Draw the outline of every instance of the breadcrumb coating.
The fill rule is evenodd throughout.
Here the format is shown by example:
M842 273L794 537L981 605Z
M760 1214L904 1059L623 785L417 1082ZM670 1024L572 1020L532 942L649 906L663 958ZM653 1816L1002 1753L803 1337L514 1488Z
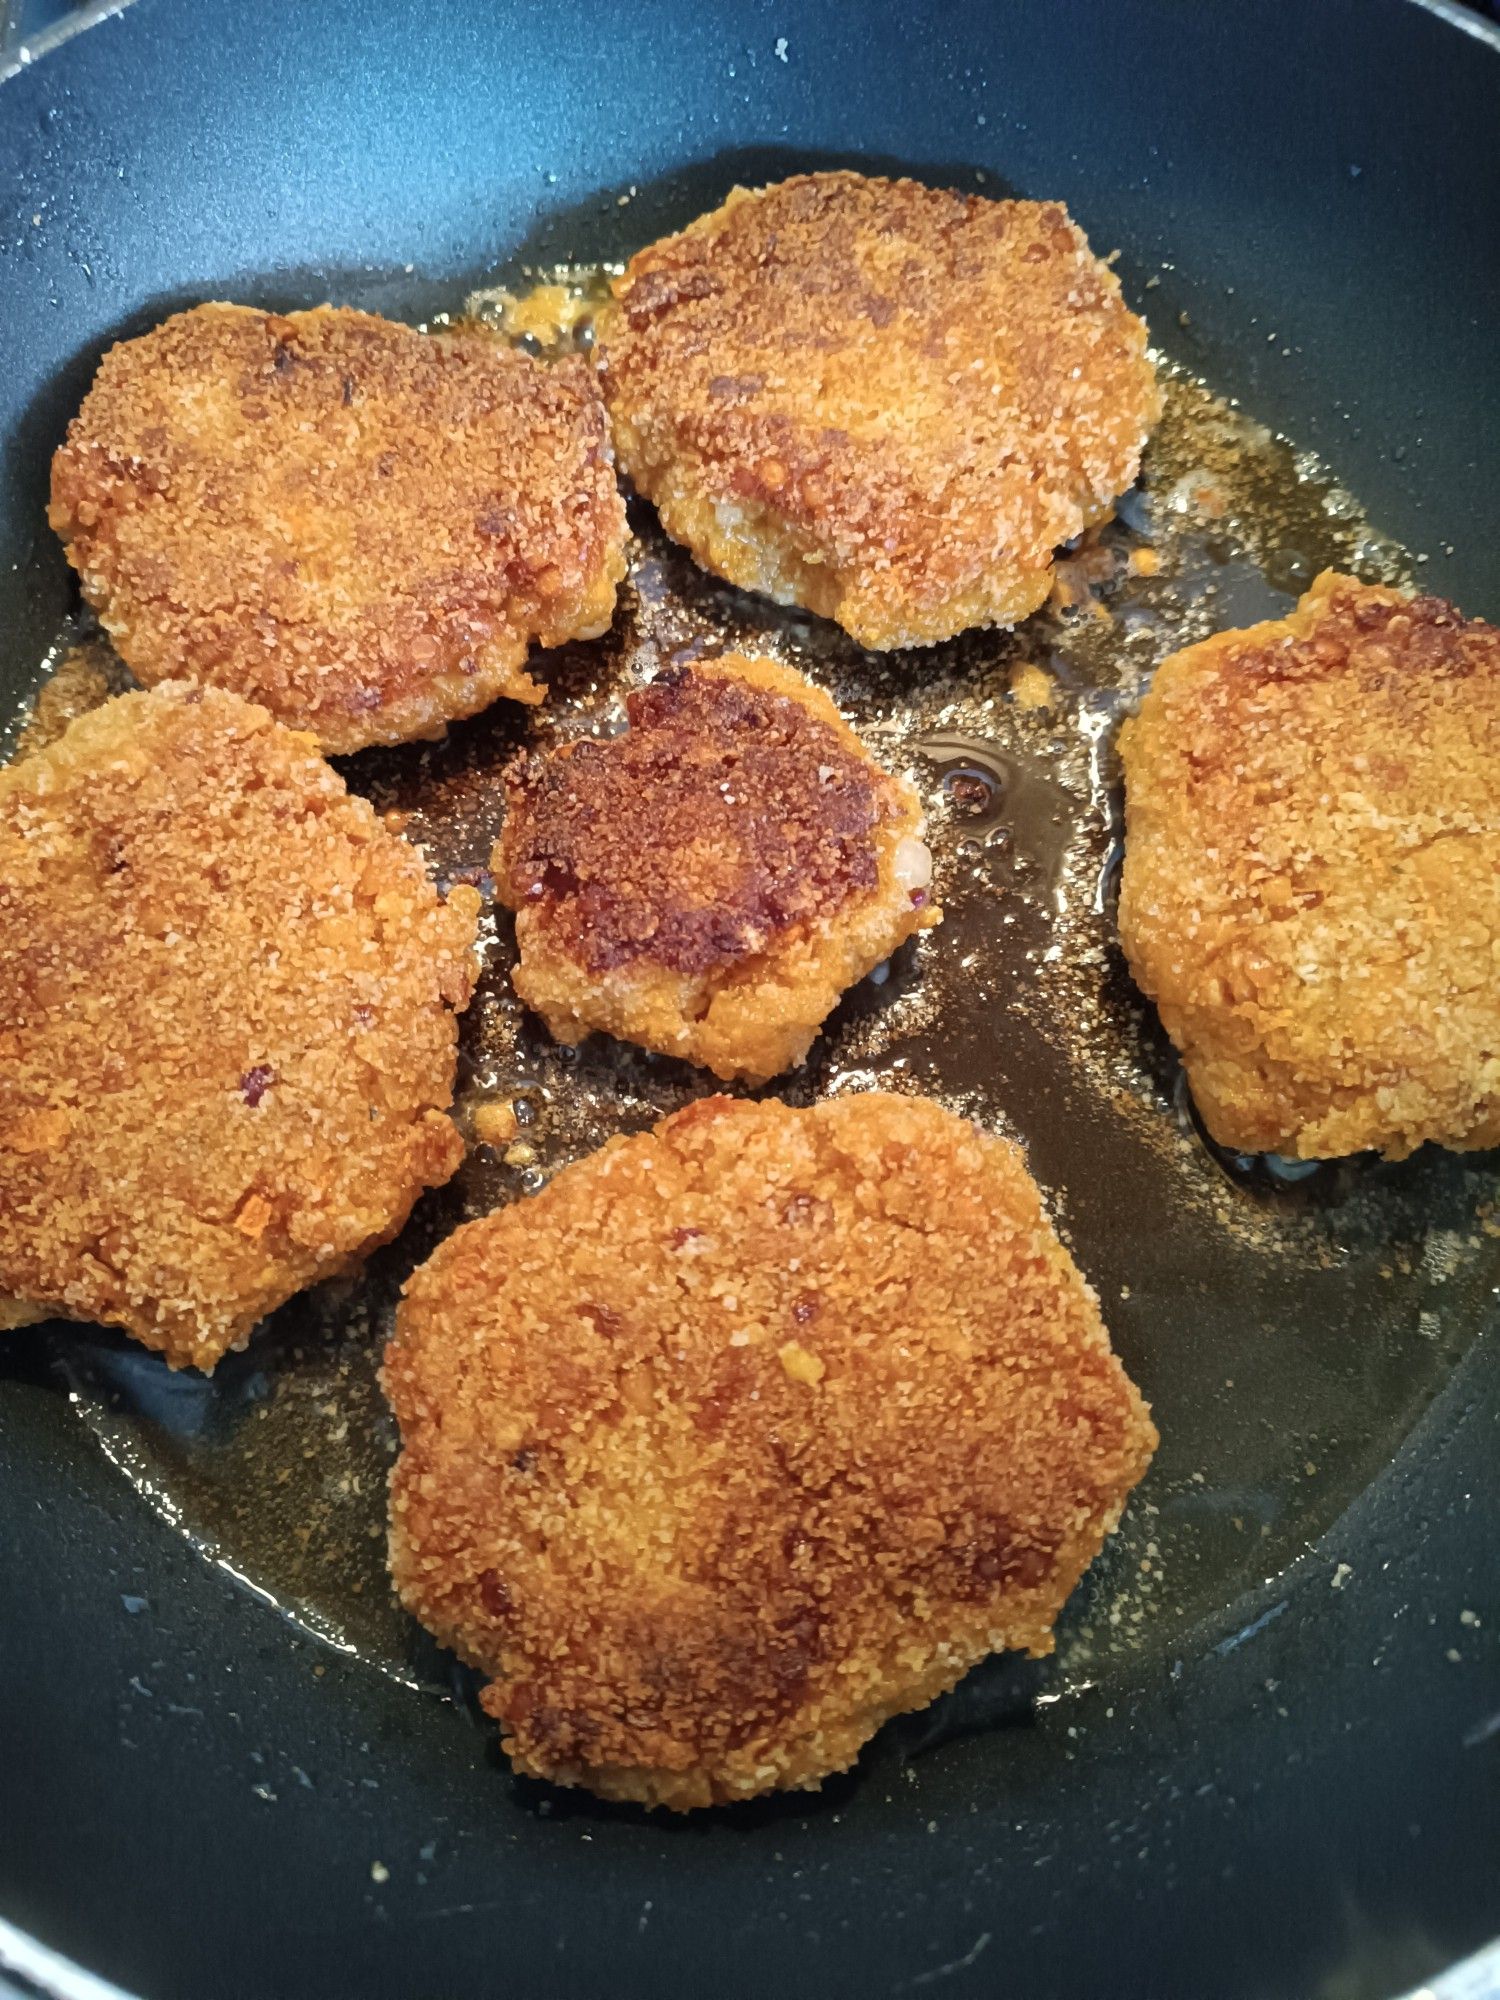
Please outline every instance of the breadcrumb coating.
M314 734L329 753L441 734L446 724L504 697L535 704L544 692L525 672L527 650L607 630L624 566L625 524L602 407L586 363L572 358L547 368L479 329L427 334L367 314L327 307L283 316L216 302L180 314L109 352L53 466L51 521L120 655L146 685L176 676L227 687Z
M705 566L735 583L837 620L862 646L883 649L929 644L976 625L1015 625L1047 598L1054 549L1103 517L1137 475L1141 449L1161 410L1144 324L1124 307L1118 282L1059 204L992 200L848 172L803 175L755 192L737 188L721 208L634 257L600 320L596 355L621 464L672 534Z
M305 1285L341 1272L397 1232L421 1190L449 1178L463 1150L449 1117L459 1010L471 995L478 893L459 887L441 904L414 849L386 829L301 736L226 691L172 684L120 697L73 723L59 741L0 773L0 1325L54 1315L118 1324L173 1363L208 1369L267 1313Z
M584 739L521 761L507 773L507 815L492 863L500 899L517 912L516 992L566 1044L597 1030L704 1065L722 1079L765 1080L800 1062L841 994L918 930L938 921L919 800L911 786L877 766L827 696L779 662L731 654L711 664L670 670L627 698L628 730L608 740Z
M1427 1141L1465 1150L1500 1144L1500 631L1433 597L1410 598L1325 571L1288 618L1221 634L1170 657L1122 739L1128 820L1119 927L1134 974L1181 1053L1195 1100L1211 1135L1229 1148L1311 1159L1373 1149L1399 1160Z
M711 1097L562 1171L544 1192L458 1230L409 1281L382 1376L403 1436L391 1492L391 1566L402 1600L432 1632L494 1679L481 1696L518 1770L614 1797L684 1809L818 1783L847 1765L886 1718L929 1702L995 1648L1048 1652L1056 1613L1118 1519L1157 1442L1147 1409L1111 1351L1095 1298L1051 1228L1019 1152L927 1101L873 1093L794 1108Z

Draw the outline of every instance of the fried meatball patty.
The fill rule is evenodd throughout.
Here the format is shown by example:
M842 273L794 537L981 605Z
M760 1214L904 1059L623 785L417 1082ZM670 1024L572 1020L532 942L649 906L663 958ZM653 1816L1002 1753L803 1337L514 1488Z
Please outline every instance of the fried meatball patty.
M329 753L441 734L446 724L504 697L535 704L544 695L523 667L529 647L600 634L611 622L626 530L602 408L585 362L572 359L547 368L479 329L428 335L365 313L327 308L281 316L216 302L183 313L109 351L53 465L51 521L118 651L144 684L179 676L232 689L314 735Z
M1014 625L1047 598L1054 549L1103 517L1136 476L1142 447L1161 410L1144 324L1124 307L1118 282L1059 204L991 200L846 172L805 175L755 192L737 188L721 208L635 256L600 321L596 355L621 464L670 532L709 569L737 584L833 618L866 648L928 645L974 625Z
M1427 1141L1466 1150L1500 1144L1500 631L1432 597L1413 599L1327 571L1288 618L1221 634L1170 657L1122 738L1127 828L1119 927L1132 970L1182 1055L1190 1086L1209 1133L1231 1148L1311 1159L1373 1149L1397 1160Z
M415 849L387 830L317 754L312 742L229 692L169 683L154 692L126 694L74 722L58 742L0 773L0 1325L54 1314L121 1325L174 1364L209 1368L269 1311L305 1285L340 1272L396 1233L422 1189L448 1179L463 1153L447 1107L455 1069L455 1016L471 995L477 892L463 887L440 903Z
M938 922L920 802L912 786L879 767L824 693L776 661L730 654L710 664L672 669L627 697L628 730L608 740L584 739L520 762L507 773L507 815L492 863L500 899L517 912L516 992L565 1044L598 1030L700 1064L724 1080L763 1081L800 1062L839 996L917 931Z
M872 1093L800 1109L712 1097L561 1172L544 1192L458 1230L409 1281L383 1372L403 1441L391 1488L391 1566L402 1600L433 1633L494 1679L481 1696L518 1770L619 1798L684 1809L818 1783L847 1765L886 1718L929 1702L995 1648L1049 1652L1055 1615L1117 1521L1157 1442L1147 1409L1111 1350L1095 1299L1048 1222L1020 1153L928 1101Z

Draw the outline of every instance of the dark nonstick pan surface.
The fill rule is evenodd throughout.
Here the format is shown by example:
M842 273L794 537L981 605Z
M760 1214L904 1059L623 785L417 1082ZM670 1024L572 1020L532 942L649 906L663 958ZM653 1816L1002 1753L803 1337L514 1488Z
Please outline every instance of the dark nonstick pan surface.
M637 508L634 579L612 640L553 662L556 727L658 663L751 635L801 661L925 787L951 919L935 944L850 1000L789 1097L891 1082L926 1089L1019 1135L1163 1429L1163 1450L1121 1536L1069 1612L1055 1663L994 1662L933 1711L894 1726L826 1792L676 1822L515 1781L471 1717L466 1683L389 1605L374 1539L387 1435L371 1383L392 1290L437 1235L620 1128L637 1128L706 1086L680 1067L592 1050L568 1063L507 1003L503 928L464 1036L462 1089L533 1101L535 1163L478 1154L355 1290L289 1307L206 1387L95 1329L12 1334L0 1362L0 1915L134 1991L153 1996L755 1991L1130 1996L1393 1995L1500 1930L1500 1492L1494 1159L1355 1162L1293 1181L1206 1148L1113 949L1114 722L1171 642L1279 609L1324 560L1412 580L1500 617L1493 477L1500 455L1500 44L1413 0L1199 6L692 7L202 8L141 0L0 84L0 717L21 705L76 608L43 516L48 460L104 346L197 298L354 303L421 322L530 267L618 258L746 182L835 161L1068 200L1178 372L1168 424L1114 537L1110 633L1068 618L878 664L816 627L696 578ZM482 863L494 828L493 774L523 725L503 707L430 749L345 760L350 784L409 811L438 871ZM1184 470L1208 464L1233 504L1212 524L1174 506ZM1046 669L1053 705L1024 711L1005 692L1021 663ZM1164 578L1125 579L1124 556L1149 542Z

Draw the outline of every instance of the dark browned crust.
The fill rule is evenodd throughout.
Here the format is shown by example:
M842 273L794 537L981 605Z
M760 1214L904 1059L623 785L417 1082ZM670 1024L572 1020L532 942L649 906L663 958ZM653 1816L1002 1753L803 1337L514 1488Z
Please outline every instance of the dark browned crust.
M410 1279L383 1375L404 1439L392 1486L392 1569L405 1603L443 1640L495 1678L483 1698L521 1769L616 1796L687 1807L820 1780L848 1763L886 1716L929 1700L995 1647L1049 1650L1055 1613L1117 1519L1156 1442L1147 1411L1110 1348L1094 1299L1046 1220L1019 1153L929 1102L872 1093L797 1109L710 1098L563 1171L544 1193L461 1229Z
M930 894L931 860L915 789L876 765L826 694L779 661L733 654L667 675L629 698L630 726L624 736L576 743L511 771L508 816L493 858L499 896L516 910L516 993L566 1042L599 1031L700 1064L724 1079L762 1082L800 1063L841 994L942 914Z
M643 960L682 974L706 974L768 949L780 934L834 916L850 899L873 892L880 876L874 832L902 813L894 782L874 762L853 750L804 703L722 671L669 670L626 698L629 729L612 739L576 741L550 754L533 754L507 772L507 817L496 854L499 894L512 907L540 911L551 940L589 971L602 973Z
M625 528L602 407L586 365L574 358L546 368L479 329L426 335L368 314L326 308L284 316L210 303L110 350L54 461L51 520L118 650L144 683L180 675L228 687L315 734L330 752L432 734L501 695L534 703L543 694L523 669L527 648L605 629L622 569Z
M1375 1148L1397 1159L1426 1141L1472 1149L1500 1142L1500 747L1500 631L1433 597L1413 599L1327 571L1287 619L1221 634L1170 658L1121 742L1127 781L1127 838L1120 931L1135 974L1180 1049L1205 1124L1224 1145L1315 1158Z

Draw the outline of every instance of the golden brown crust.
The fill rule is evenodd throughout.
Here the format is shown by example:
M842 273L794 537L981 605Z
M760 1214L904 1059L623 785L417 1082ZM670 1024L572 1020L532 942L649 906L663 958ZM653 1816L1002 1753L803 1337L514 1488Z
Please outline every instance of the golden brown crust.
M507 774L507 815L493 861L499 897L517 912L517 991L561 1040L575 1042L596 1029L701 1063L722 1077L763 1080L800 1061L842 992L939 915L931 903L920 806L913 789L876 765L826 696L777 662L732 654L710 664L671 670L626 698L630 728L608 740L584 739L522 761Z
M1413 599L1327 571L1287 619L1224 633L1169 658L1121 743L1127 783L1127 838L1120 911L1121 936L1135 975L1180 1051L1208 1131L1230 1148L1312 1158L1373 1148L1399 1159L1426 1141L1466 1149L1500 1144L1500 632L1431 597Z
M621 463L673 536L730 581L836 619L862 644L880 649L931 643L975 624L1013 625L1046 599L1054 548L1103 516L1136 476L1141 448L1161 409L1142 322L1124 307L1118 283L1059 204L987 200L841 171L797 177L757 192L736 189L722 208L634 257L601 321L597 357Z
M171 684L111 701L0 778L0 1321L48 1312L118 1324L177 1364L208 1368L265 1314L303 1286L342 1271L400 1227L419 1192L451 1175L463 1152L448 1106L455 1066L455 1015L471 994L477 893L461 888L440 904L416 851L383 827L302 737L228 692Z
M606 630L623 568L624 520L603 413L585 363L571 359L546 368L479 329L427 335L368 314L327 308L284 316L208 303L112 349L54 461L51 518L91 602L135 675L149 685L178 675L230 688L313 734L330 753L435 734L501 696L534 703L543 695L523 668L528 649Z
M710 1098L563 1171L543 1193L459 1230L409 1282L383 1376L404 1440L392 1483L391 1567L404 1602L434 1633L495 1679L483 1696L519 1769L561 1782L680 1809L817 1783L848 1764L884 1719L930 1700L996 1647L1049 1651L1054 1616L1118 1518L1157 1441L1146 1408L1110 1349L1095 1300L1048 1223L1019 1153L929 1102L875 1094L792 1108Z

